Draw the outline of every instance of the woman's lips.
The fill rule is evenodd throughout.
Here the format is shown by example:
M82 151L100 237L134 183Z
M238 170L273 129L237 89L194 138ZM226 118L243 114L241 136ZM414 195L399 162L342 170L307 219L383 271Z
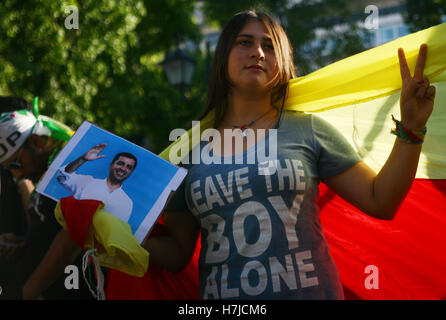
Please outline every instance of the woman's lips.
M247 67L246 68L246 69L258 71L265 71L263 67L259 65L252 65Z

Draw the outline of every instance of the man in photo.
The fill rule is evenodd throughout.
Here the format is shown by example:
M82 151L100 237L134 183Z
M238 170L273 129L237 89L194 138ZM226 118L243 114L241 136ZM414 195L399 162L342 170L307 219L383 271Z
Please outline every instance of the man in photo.
M89 161L93 161L106 157L101 153L106 146L106 142L93 147L80 157L59 169L57 176L58 182L71 192L76 199L93 199L102 201L104 204L104 210L114 215L123 221L128 222L133 208L133 202L122 188L122 184L131 174L134 170L137 164L137 159L133 154L125 152L118 153L113 159L110 165L108 176L104 179L97 179L92 176L74 173L84 164Z

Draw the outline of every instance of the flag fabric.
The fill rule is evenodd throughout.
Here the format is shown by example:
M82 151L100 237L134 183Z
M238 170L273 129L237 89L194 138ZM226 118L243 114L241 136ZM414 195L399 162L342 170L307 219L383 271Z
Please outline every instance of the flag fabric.
M118 270L136 277L143 277L147 270L149 259L149 254L139 243L133 235L129 224L117 218L113 215L103 210L103 205L101 201L95 200L79 200L72 196L61 199L57 204L55 210L55 216L60 225L67 230L70 236L81 248L86 249L98 248L98 243L102 249L95 254L101 266Z
M106 300L189 300L198 298L198 261L199 247L197 247L193 258L187 267L179 273L175 273L153 266L149 266L150 258L149 254L139 243L132 233L130 227L127 223L104 211L102 202L97 200L79 200L71 196L61 199L57 204L55 210L55 216L60 225L66 229L73 241L83 249L102 248L94 254L100 265L108 269L105 293ZM164 228L162 216L152 230L150 237L159 237L166 236L167 232Z
M321 208L321 220L330 249L331 254L337 264L343 285L346 299L380 299L403 300L446 299L446 277L443 271L446 270L446 256L444 248L446 241L445 229L446 225L446 180L416 179L403 204L392 221L377 220L366 215L334 194L327 186L321 184L318 204Z
M150 266L142 278L138 278L115 269L109 269L106 290L106 300L193 300L198 299L198 260L200 248L200 240L198 239L197 246L193 257L186 268L180 272L174 273L154 266ZM163 224L163 218L161 218L155 225L149 237L152 238L166 236L167 232Z
M36 115L26 109L2 113L0 116L0 163L11 157L26 141L30 134L35 134L41 136L47 136L60 141L68 141L74 132L67 126L56 120L43 115Z

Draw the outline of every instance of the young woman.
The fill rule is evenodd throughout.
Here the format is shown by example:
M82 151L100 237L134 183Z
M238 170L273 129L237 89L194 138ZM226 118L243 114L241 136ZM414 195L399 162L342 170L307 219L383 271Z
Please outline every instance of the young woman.
M185 165L189 174L182 188L178 190L165 215L165 224L171 237L149 239L144 245L150 253L150 264L174 271L180 270L186 265L194 251L196 240L201 230L201 250L199 264L200 299L343 299L343 292L336 266L330 254L321 228L316 201L319 181L323 181L339 195L369 215L381 219L392 219L410 187L415 175L422 144L402 136L397 138L388 160L377 175L360 160L352 148L332 126L313 115L283 110L289 80L295 76L291 47L283 29L266 13L248 11L236 15L228 23L222 32L216 49L205 114L215 109L215 128L223 139L218 143L205 141L198 147L207 149L214 162ZM427 47L422 44L413 78L411 75L402 50L398 52L403 83L401 98L402 130L420 138L433 108L435 89L423 76ZM276 158L268 161L248 161L252 155L267 154L276 150Z

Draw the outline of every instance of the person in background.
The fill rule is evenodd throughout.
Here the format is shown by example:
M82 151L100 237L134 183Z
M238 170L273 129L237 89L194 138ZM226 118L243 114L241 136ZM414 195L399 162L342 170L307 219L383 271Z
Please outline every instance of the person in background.
M72 130L65 125L51 118L38 114L37 105L33 110L21 109L10 112L2 113L0 117L0 163L3 167L8 168L13 172L16 180L30 179L35 185L46 171L50 162L72 135ZM23 245L15 261L16 278L20 288L20 298L22 292L22 288L30 275L45 255L54 238L61 229L54 215L55 201L34 191L29 198L28 207L29 221ZM66 275L62 273L52 275L55 279L54 283L43 292L40 298L49 299L93 299L91 295L83 281L79 281L79 290L68 290L65 286L64 282ZM80 248L67 258L65 265L77 265L81 271Z
M20 295L20 289L15 276L14 266L15 260L23 245L29 221L26 211L28 199L34 187L31 181L27 179L16 180L13 175L14 169L12 168L7 169L0 165L0 286L2 286L2 291L0 295L0 299L17 299ZM32 105L22 98L9 96L2 96L0 99L0 114L6 112L23 109L30 109Z

